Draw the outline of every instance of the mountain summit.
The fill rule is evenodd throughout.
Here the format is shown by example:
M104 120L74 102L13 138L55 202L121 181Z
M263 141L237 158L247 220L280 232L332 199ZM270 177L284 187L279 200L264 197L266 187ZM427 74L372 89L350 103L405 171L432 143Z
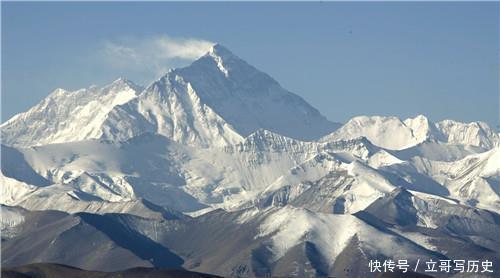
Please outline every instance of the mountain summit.
M69 91L62 89L57 89L39 103L26 112L15 115L0 126L1 130L2 143L7 145L22 146L42 145L52 143L58 143L83 140L93 138L98 138L102 134L100 129L107 116L116 106L121 105L136 97L143 88L123 78L119 78L103 88L91 87L74 91Z
M295 139L310 140L316 139L337 128L338 124L331 123L314 108L298 96L285 90L270 76L258 70L233 54L227 49L217 44L205 55L188 67L173 71L190 83L201 99L230 124L243 136L247 136L260 128L272 131Z
M412 267L422 261L461 260L464 254L478 260L489 261L500 270L500 135L483 122L463 123L447 120L434 123L422 115L404 120L395 117L361 116L353 118L338 129L302 99L282 88L277 81L245 62L220 45L214 45L211 50L187 67L171 70L144 89L122 78L102 88L92 87L71 92L59 88L27 112L15 116L1 126L2 140L0 171L2 266L8 267L37 262L61 263L84 268L108 271L137 266L178 267L229 277L345 277L370 277L369 262L373 259L406 260Z
M72 92L57 90L39 104L27 112L15 116L1 125L3 143L15 146L28 146L99 138L122 141L147 132L161 134L174 141L189 145L202 146L224 145L236 143L260 128L279 133L296 139L307 140L317 139L336 129L339 125L329 121L314 108L298 96L285 90L274 79L250 65L217 43L207 53L187 67L171 70L162 77L144 89L124 79L120 79L101 89L93 87Z

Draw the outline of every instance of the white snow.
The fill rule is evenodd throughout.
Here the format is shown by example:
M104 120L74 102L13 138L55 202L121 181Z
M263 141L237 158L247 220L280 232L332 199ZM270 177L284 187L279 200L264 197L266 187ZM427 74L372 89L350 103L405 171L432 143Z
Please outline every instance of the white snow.
M216 208L211 207L207 207L207 208L202 209L192 212L184 212L184 214L195 218L201 216L210 212L216 209Z
M123 79L119 79L101 89L92 87L71 92L61 89L57 89L40 103L26 112L15 116L1 125L2 143L7 145L24 146L42 145L52 143L75 141L100 137L102 133L100 127L105 120L109 112L115 107L125 103L136 97L141 88L131 82Z
M396 157L384 150L380 150L369 158L368 163L370 166L377 169L383 167L391 165L396 164L404 163L404 161Z
M4 206L2 206L1 209L1 214L0 227L3 233L4 229L11 228L16 226L24 222L24 217L20 211L16 209Z
M399 186L410 186L416 197L436 199L500 211L500 136L483 122L464 123L448 120L434 123L422 115L404 120L395 117L367 116L355 117L339 128L302 99L284 89L274 79L245 62L220 45L215 45L208 53L187 67L171 70L144 89L122 78L102 88L92 87L71 92L59 88L28 111L15 116L0 126L3 144L14 146L22 156L25 166L11 167L18 177L0 175L2 204L18 205L33 209L59 209L67 211L129 211L137 209L137 202L141 197L161 206L171 206L189 215L198 216L218 208L229 210L250 209L239 221L246 222L262 213L252 210L256 201L286 188L289 200L297 199L316 182L321 181L332 187L345 185L341 193L327 198L342 196L345 200L345 213L354 213L365 208L378 198L385 196ZM50 185L42 187L19 177L28 172L48 180ZM318 216L314 223L306 222L299 230L309 230L318 223L336 221L343 217ZM347 185L328 178L332 172L353 182ZM421 214L421 225L433 227L432 220ZM337 252L342 246L333 246L332 252ZM340 230L339 241L346 241ZM300 211L298 217L311 214ZM5 165L15 162L6 160ZM292 236L291 241L300 240Z
M451 120L444 120L436 124L437 128L441 131L446 138L447 142L452 143L467 145L471 145L481 147L488 149L499 145L500 141L500 136L493 129L483 122L479 122L463 123Z
M350 139L362 136L366 137L377 146L392 150L403 150L429 140L458 145L479 147L485 149L489 149L499 144L500 140L499 135L485 123L481 122L463 123L450 120L446 120L436 123L432 122L422 114L414 118L410 118L403 121L395 117L373 116L359 116L353 118L337 130L321 139L323 141L333 141L341 139Z
M393 236L385 234L351 215L338 215L318 213L314 213L304 209L287 206L280 209L273 210L266 212L265 217L260 227L260 231L256 236L257 238L261 237L270 236L271 240L272 251L276 260L280 259L291 248L303 242L307 241L313 243L322 255L327 259L327 263L331 266L335 261L336 258L350 242L353 237L356 235L362 246L368 250L377 252L393 258L403 257L412 260L416 258L418 253L422 256L421 250L417 251L415 246L408 242L402 241L397 239Z
M421 138L414 137L412 129L404 124L401 120L395 117L390 117L374 116L370 117L366 116L358 116L350 120L336 131L322 138L322 141L332 141L344 139L351 139L363 136L367 138L374 144L380 147L395 150L405 149L420 143Z

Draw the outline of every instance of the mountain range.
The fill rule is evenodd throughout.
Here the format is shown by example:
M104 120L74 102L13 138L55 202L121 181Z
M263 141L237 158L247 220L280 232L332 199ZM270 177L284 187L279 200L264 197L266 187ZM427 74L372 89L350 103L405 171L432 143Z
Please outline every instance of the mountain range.
M408 119L380 116L358 116L343 124L331 122L299 96L288 91L272 78L217 44L207 53L187 67L169 70L164 76L145 87L121 78L102 88L95 86L75 91L58 89L26 112L16 115L1 125L2 266L12 267L33 263L58 263L95 271L118 271L133 267L182 268L186 270L233 277L291 276L304 277L344 276L357 277L376 277L368 268L369 260L406 259L412 264L420 260L467 259L490 260L496 272L500 269L500 134L483 122L463 123L451 120L433 122L423 115Z

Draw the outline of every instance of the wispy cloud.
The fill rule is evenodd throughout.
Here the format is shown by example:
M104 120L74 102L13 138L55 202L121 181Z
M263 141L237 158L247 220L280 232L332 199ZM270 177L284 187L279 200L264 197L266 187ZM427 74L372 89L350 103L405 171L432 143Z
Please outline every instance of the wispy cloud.
M192 61L198 58L207 52L214 43L206 40L191 38L182 38L172 37L165 35L159 35L144 38L134 37L124 38L117 40L110 40L103 42L101 55L102 54L106 62L112 67L140 72L150 72L155 75L162 74L177 62L182 61Z

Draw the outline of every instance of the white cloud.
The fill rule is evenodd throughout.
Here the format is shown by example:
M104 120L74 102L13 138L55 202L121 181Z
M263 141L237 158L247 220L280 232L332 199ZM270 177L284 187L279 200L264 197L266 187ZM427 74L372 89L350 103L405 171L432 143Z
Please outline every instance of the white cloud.
M176 38L164 35L141 38L135 37L112 41L103 42L102 53L106 62L111 66L126 70L133 70L139 72L150 72L156 75L163 74L178 61L192 61L200 57L207 52L214 43L205 40L192 38Z
M198 58L207 52L214 43L208 41L196 39L173 39L169 37L164 36L156 38L152 41L152 45L157 48L158 52L163 57L167 59L172 58L188 59L190 60Z

